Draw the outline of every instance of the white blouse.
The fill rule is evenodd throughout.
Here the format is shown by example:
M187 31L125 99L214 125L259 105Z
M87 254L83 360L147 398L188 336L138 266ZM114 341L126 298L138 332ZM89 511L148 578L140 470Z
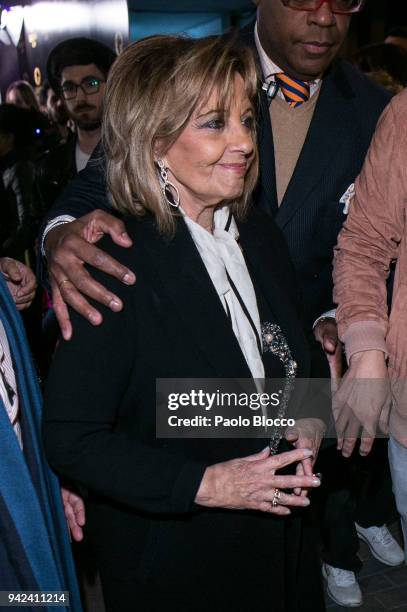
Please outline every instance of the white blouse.
M239 234L235 220L232 218L229 225L230 209L227 205L215 210L214 217L214 231L212 235L200 225L188 217L180 208L187 226L203 261L221 302L231 321L232 328L253 377L256 381L256 386L261 387L265 374L264 367L259 348L259 341L261 347L261 329L260 320L255 292L242 252L237 242ZM248 312L256 330L256 334L249 319L245 313L237 296L231 285L229 277L235 287Z

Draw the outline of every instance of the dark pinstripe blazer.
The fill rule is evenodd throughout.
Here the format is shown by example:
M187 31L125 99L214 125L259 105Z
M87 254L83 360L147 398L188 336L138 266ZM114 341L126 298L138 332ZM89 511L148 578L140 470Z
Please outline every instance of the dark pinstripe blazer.
M255 196L255 203L273 217L286 238L302 291L306 319L310 322L325 311L333 308L332 295L332 269L333 249L345 217L340 199L359 174L379 117L391 97L389 93L375 84L348 63L337 61L331 67L324 77L320 94L303 149L279 209L277 199L273 134L267 98L263 91L261 96L259 133L260 179ZM255 48L253 27L241 36L247 44Z

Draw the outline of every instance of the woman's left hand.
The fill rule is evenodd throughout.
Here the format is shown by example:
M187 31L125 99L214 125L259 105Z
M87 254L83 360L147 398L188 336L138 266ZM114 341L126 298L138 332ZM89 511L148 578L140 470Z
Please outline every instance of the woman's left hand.
M285 433L285 439L297 449L304 448L308 448L312 450L313 454L310 458L302 460L298 465L295 473L300 476L304 475L313 476L313 469L326 428L322 420L315 418L297 420L295 426L287 429ZM307 489L294 489L294 494L305 496L309 493Z
M0 271L3 275L6 281L11 294L18 310L23 310L29 307L34 298L37 284L34 273L26 266L20 262L10 258L6 257L4 258L0 258Z

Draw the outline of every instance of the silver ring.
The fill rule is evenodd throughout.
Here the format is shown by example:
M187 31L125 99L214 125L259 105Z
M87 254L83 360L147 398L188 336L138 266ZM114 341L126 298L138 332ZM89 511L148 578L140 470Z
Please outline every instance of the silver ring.
M275 507L279 505L279 501L281 496L281 492L278 488L274 488L274 494L271 503L272 506Z

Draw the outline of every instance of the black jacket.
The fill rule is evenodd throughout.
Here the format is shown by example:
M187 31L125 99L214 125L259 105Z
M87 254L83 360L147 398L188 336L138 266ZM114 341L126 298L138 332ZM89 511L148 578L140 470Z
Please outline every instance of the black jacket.
M142 611L159 609L144 602L150 591L155 602L178 591L176 601L185 597L185 610L199 610L205 605L220 612L234 609L249 610L254 596L257 606L267 604L271 588L274 611L296 609L287 607L284 570L299 552L299 539L287 559L285 530L293 524L265 514L204 509L193 502L207 465L260 451L267 440L181 439L158 439L155 434L156 378L251 378L249 370L217 294L184 222L180 219L174 239L170 241L160 236L150 218L141 221L125 219L134 247L123 252L106 237L102 248L137 271L137 283L130 288L110 277L106 284L124 301L125 309L119 314L103 308L104 324L96 328L72 311L74 338L59 345L50 373L45 397L44 420L45 447L50 464L60 473L78 482L90 492L87 513L88 533L94 540L107 598L115 611L132 609L128 583ZM307 377L311 369L307 345L296 311L294 273L279 234L263 215L256 215L239 226L241 242L255 288L260 289L275 319L282 328L299 368L299 376ZM320 609L314 600L307 609Z
M36 163L35 182L39 208L44 216L49 211L70 180L74 178L77 172L75 156L76 146L76 136L71 136L66 143L60 144L43 154Z
M25 251L33 247L39 223L35 224L36 218L34 195L34 167L31 161L14 153L10 153L0 161L0 256L7 256L24 261Z

